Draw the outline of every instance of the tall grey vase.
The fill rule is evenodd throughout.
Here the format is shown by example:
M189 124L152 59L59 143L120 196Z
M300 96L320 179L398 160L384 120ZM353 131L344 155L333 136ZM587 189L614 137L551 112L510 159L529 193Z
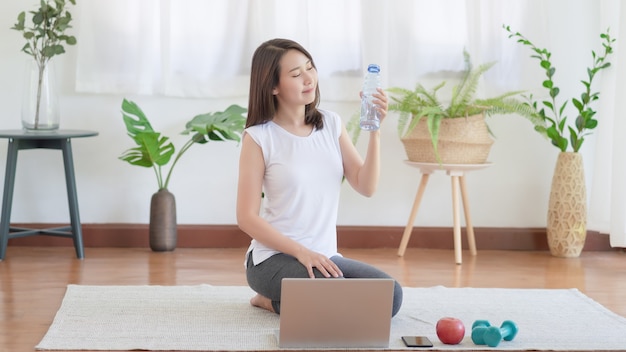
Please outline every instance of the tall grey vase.
M162 252L163 251L172 251L176 248L177 240L177 230L175 196L166 189L162 189L152 195L150 213L149 238L150 248L154 251Z

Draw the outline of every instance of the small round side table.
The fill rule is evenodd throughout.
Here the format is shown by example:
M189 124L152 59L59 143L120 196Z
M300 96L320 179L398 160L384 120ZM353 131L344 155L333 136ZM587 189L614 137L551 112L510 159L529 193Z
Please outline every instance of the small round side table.
M0 138L5 138L9 140L6 165L0 227L0 260L4 260L8 239L36 235L47 235L73 238L77 258L84 259L82 235L79 213L71 144L71 138L91 137L99 134L94 131L72 130L61 129L50 131L0 130ZM46 229L34 229L11 227L10 223L18 150L37 149L56 149L62 151L63 157L71 226Z

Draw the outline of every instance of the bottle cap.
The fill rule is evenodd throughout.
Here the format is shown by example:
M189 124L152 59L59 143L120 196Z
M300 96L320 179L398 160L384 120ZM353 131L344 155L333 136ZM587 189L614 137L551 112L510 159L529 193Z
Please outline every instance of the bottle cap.
M370 64L368 67L368 72L372 72L376 73L380 72L380 66L376 64Z

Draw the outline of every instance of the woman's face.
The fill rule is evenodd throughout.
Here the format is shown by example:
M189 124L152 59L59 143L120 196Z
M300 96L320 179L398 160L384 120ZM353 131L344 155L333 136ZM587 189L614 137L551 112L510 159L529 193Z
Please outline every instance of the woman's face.
M317 72L309 58L298 50L288 50L281 59L280 64L280 73L279 84L274 88L273 93L277 98L280 106L287 106L306 105L312 103L315 99L318 76L317 78Z

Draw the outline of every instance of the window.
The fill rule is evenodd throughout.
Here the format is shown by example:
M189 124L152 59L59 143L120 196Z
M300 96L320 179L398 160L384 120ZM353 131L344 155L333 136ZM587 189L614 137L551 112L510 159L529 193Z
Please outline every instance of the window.
M325 100L353 100L359 98L354 92L359 91L365 69L369 63L381 64L384 84L411 88L417 78L432 73L462 70L462 50L467 47L473 58L491 61L498 58L491 48L492 41L506 40L501 24L503 13L517 17L526 2L471 1L451 0L434 1L414 0L262 0L92 0L80 3L80 24L78 28L77 91L99 93L160 95L184 97L240 97L248 94L250 60L255 48L264 41L278 36L296 40L311 52L316 62Z

